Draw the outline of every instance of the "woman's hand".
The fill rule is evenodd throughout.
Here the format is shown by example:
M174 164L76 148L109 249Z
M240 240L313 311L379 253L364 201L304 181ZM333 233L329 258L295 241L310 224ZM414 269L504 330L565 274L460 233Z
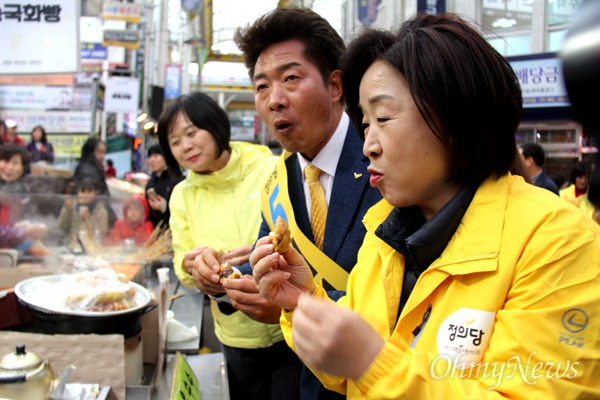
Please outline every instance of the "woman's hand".
M185 260L193 259L189 263L191 270L191 274L198 289L204 293L210 295L217 295L225 292L225 290L221 284L219 274L221 262L219 253L214 249L206 247L197 248L185 254L184 259ZM186 268L188 268L188 264L186 262Z
M231 301L231 305L238 310L243 312L249 317L259 322L267 324L279 324L279 320L281 315L281 308L266 300L259 292L253 277L250 275L245 275L238 279L225 279L223 285Z
M249 261L249 259L253 246L251 245L245 245L232 250L228 252L223 254L221 258L221 262L228 262L232 266L239 266L244 264Z
M350 310L339 306L333 303L303 295L298 300L298 304L293 315L293 329L292 336L297 355L309 366L329 374L340 376L355 380L360 377L378 355L385 343L377 331L359 315Z
M25 229L26 235L29 238L34 240L38 240L40 239L47 233L48 229L46 225L44 224L36 223L32 223L34 224L28 224Z
M250 256L250 262L253 269L253 275L261 295L267 300L287 310L292 310L296 307L298 296L304 293L313 294L315 289L312 272L303 257L293 246L283 254L273 252L272 239L268 237L263 237L257 242L256 247Z
M167 208L167 203L166 199L161 196L157 194L156 195L150 196L147 197L149 207L154 210L158 211L162 213L166 212Z
M72 196L67 196L64 201L64 206L69 209L72 209L74 206L76 202L76 199Z

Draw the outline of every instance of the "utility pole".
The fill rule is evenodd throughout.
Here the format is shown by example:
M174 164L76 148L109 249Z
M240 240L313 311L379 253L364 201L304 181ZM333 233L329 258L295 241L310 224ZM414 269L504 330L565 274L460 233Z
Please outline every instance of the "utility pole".
M142 100L141 111L148 113L148 95L149 79L152 62L152 56L150 46L150 38L153 19L153 0L146 0L146 4L144 5L145 27L144 52L143 84L142 87Z

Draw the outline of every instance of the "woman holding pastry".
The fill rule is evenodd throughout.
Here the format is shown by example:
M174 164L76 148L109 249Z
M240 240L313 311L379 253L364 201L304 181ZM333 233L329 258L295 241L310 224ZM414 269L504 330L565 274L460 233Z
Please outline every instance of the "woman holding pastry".
M230 141L231 128L227 113L208 95L199 92L179 97L164 110L158 122L158 137L168 167L172 170L183 168L189 171L185 179L174 186L169 204L174 254L174 269L179 280L188 287L196 287L212 297L211 308L217 337L222 345L227 364L231 398L258 399L286 397L284 392L276 393L276 388L286 382L276 380L275 376L284 372L279 370L282 360L277 356L279 347L287 349L279 325L256 322L227 304L221 279L226 275L233 279L238 276L233 268L247 262L261 223L260 189L273 170L277 159L267 147L250 143ZM252 280L252 275L237 278ZM288 350L292 358L296 356Z
M531 185L509 171L519 155L514 136L522 116L521 86L510 64L471 26L454 14L431 15L420 14L407 21L395 32L366 29L348 47L343 64L343 86L348 112L364 138L363 152L369 159L370 184L379 189L385 199L371 208L363 220L368 231L349 279L346 295L334 303L320 285L314 285L310 268L293 246L285 254L273 251L272 238L261 238L250 258L261 295L283 308L281 323L287 342L327 387L353 399L444 398L597 398L600 342L599 278L600 272L600 231L586 216L548 191Z

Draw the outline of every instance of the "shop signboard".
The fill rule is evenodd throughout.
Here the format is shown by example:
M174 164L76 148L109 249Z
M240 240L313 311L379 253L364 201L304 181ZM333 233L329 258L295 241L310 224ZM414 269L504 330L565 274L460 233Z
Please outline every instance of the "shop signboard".
M76 133L89 132L91 128L91 124L92 116L90 111L48 111L26 110L0 110L0 118L5 119L14 119L17 123L19 132L31 132L35 126L42 125L47 133Z
M104 96L104 111L108 112L123 113L138 113L139 103L139 78L119 77L112 77L107 80Z
M137 24L140 22L142 11L142 5L140 4L129 3L111 2L103 2L102 18L106 20L121 20Z
M0 54L2 55L0 65L0 75L9 74L37 74L60 73L74 73L78 71L80 54L79 49L79 1L35 0L12 0L0 2Z
M50 110L67 110L71 109L73 90L73 86L53 86L31 85L0 85L0 108L5 109L27 109Z
M509 57L509 61L515 72L519 80L521 86L523 99L523 108L530 108L566 107L570 106L568 95L564 82L562 66L562 62L558 56L552 53L547 53L528 56L516 57Z
M74 78L73 74L51 74L47 75L0 75L0 84L13 85L11 84L32 85L46 85L67 86L71 86L74 82Z
M103 33L103 39L102 44L105 46L118 46L123 47L134 50L139 48L139 32L136 30L105 30Z
M82 148L85 143L89 137L89 134L50 134L47 139L51 142L55 152L57 155L66 156L80 157Z
M108 48L99 43L81 43L81 57L82 61L87 60L106 60L108 56Z

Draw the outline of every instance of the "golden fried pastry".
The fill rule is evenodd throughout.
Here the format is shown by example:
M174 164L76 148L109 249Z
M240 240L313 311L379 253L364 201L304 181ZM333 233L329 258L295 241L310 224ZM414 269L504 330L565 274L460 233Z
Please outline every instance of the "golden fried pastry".
M226 279L236 279L241 277L240 273L233 269L228 262L224 262L226 263L221 264L219 274L221 283Z
M291 233L288 225L286 221L282 218L278 217L275 224L275 229L268 235L272 238L273 250L275 252L284 253L290 248L291 244Z

